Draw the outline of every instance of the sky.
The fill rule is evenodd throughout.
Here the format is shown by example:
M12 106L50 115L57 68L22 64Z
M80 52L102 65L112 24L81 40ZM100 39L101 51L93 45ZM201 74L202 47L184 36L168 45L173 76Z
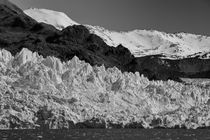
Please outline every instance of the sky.
M170 33L185 32L198 34L205 35L210 35L210 0L9 0L24 10L30 8L42 8L54 10L66 13L71 19L81 24L85 24L96 25L104 27L111 30L122 31L127 31L137 29L157 30L166 32Z

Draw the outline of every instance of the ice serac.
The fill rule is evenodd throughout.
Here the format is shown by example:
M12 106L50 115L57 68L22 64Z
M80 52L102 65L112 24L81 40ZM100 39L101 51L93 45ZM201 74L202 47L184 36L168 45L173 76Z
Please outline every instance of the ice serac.
M115 128L124 127L129 128L142 127L147 128L164 127L168 128L175 127L197 128L210 126L210 101L209 97L210 93L210 81L196 84L184 84L172 81L150 81L145 77L137 72L135 73L122 72L115 67L106 69L104 66L93 66L80 60L75 56L72 60L65 62L61 62L58 58L52 57L43 58L36 53L31 52L27 49L23 49L20 53L13 57L8 51L0 50L0 99L1 103L0 124L0 128L35 128L39 127L50 128ZM20 65L7 65L9 60L12 64L19 61Z
M11 60L13 59L13 57L10 52L9 52L4 49L3 49L1 50L0 51L0 62L2 62L6 64Z
M123 32L111 31L106 29L102 27L97 26L85 25L90 31L90 32L95 34L101 37L108 45L117 47L120 43L121 44L129 49L134 56L139 57L150 55L162 55L166 58L173 59L178 59L190 57L199 57L202 59L208 59L210 51L210 37L206 36L192 34L186 33L174 33L176 34L162 32L153 30L136 30L127 32ZM79 24L75 22L63 13L49 10L41 9L30 9L25 11L25 13L33 18L39 22L43 22L52 25L58 29L61 30L70 25L75 25Z
M23 65L28 62L36 62L38 58L38 53L34 52L34 53L29 50L25 48L23 48L21 52L15 57L14 65Z
M53 10L41 9L32 8L30 9L24 11L24 12L31 17L32 17L39 22L41 22L53 25L54 26L58 29L61 30L67 27L67 26L78 25L79 25L78 23L72 20L65 14L61 12L51 11Z

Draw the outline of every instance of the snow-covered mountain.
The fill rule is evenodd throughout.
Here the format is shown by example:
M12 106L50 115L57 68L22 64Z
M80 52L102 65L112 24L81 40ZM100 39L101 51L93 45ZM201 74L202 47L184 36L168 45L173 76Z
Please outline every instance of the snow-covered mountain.
M27 15L29 15L39 22L42 22L50 24L54 26L58 29L61 30L66 27L72 25L78 25L78 23L69 18L67 15L61 12L51 11L53 10L41 9L32 8L24 11Z
M115 46L121 44L126 47L137 57L148 55L152 55L163 54L167 58L174 59L190 57L200 56L201 59L205 59L209 58L210 46L210 37L206 36L192 34L184 33L179 33L173 34L151 30L136 30L128 32L121 32L111 31L106 29L102 27L97 26L85 25L91 32L96 34L102 38L108 45ZM60 30L70 25L79 24L74 21L70 19L67 15L63 13L50 10L42 9L29 9L24 11L25 13L39 22L43 22L54 26Z

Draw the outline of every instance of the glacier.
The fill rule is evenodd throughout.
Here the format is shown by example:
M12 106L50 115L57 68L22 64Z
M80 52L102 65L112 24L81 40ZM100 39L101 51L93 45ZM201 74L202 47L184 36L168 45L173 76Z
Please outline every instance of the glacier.
M62 128L81 127L83 126L97 128L98 124L106 128L121 127L123 128L137 124L145 128L159 128L157 127L172 128L178 127L193 128L206 127L210 126L210 81L196 84L186 84L173 81L150 81L145 77L137 72L136 73L122 72L115 67L106 69L104 66L93 66L80 60L76 57L66 62L61 62L58 58L49 56L45 58L36 53L24 48L22 51L14 56L8 51L3 49L0 51L0 129L20 128L24 129L29 128L40 128L45 127L55 129Z
M111 31L99 26L85 25L90 31L90 32L99 36L109 45L115 47L121 44L129 49L135 57L139 57L151 55L162 55L168 59L181 59L185 58L198 57L201 59L209 59L210 49L210 37L202 35L198 35L187 33L167 33L154 30L136 30L127 32L123 32ZM61 30L71 25L78 25L78 23L69 18L65 13L54 11L52 10L31 8L24 11L27 15L31 17L37 21L52 25L59 30Z

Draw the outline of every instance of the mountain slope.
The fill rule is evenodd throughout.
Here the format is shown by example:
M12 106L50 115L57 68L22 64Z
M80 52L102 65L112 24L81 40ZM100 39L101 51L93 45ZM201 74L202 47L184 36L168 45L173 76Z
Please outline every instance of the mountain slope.
M189 57L189 56L200 52L205 53L210 52L210 37L196 35L184 33L172 34L168 34L166 33L153 30L136 30L128 32L121 32L109 31L100 27L98 27L88 26L92 32L102 37L108 45L115 46L121 44L129 49L136 57L140 57L150 55L158 55L162 54L163 55L167 58L173 59L177 59Z
M185 33L169 34L163 32L148 30L150 31L144 30L136 30L128 32L122 32L110 31L98 26L85 25L90 31L92 33L96 34L102 38L108 45L113 46L117 46L121 44L129 49L131 53L138 57L149 55L155 55L160 54L165 55L166 58L174 59L178 59L183 58L195 56L200 56L199 53L203 53L201 58L210 58L205 56L205 54L210 52L210 37ZM46 12L42 9L31 9L23 11L33 18L39 22L42 22L53 25L55 27L60 30L70 25L76 24L76 23L66 16L64 17L60 16L60 17L55 16L54 17L55 13L60 14L60 12L50 10L46 10ZM60 22L62 19L64 22Z
M0 0L0 20L1 18L0 26L2 26L8 30L11 30L9 29L13 28L13 30L26 30L30 27L37 23L36 21L25 14L24 13L22 10L15 5L11 3L7 0Z
M0 48L3 48L9 51L14 55L20 52L22 48L26 48L34 52L36 52L44 57L50 56L54 56L58 58L62 61L67 61L71 59L76 55L80 60L83 60L88 63L92 66L99 65L97 66L104 65L106 68L111 67L116 67L122 71L133 72L139 72L145 75L151 80L166 80L170 79L178 81L183 77L187 78L191 77L198 78L209 78L210 64L209 59L204 60L196 57L192 59L184 59L172 61L162 57L164 55L155 55L142 57L138 58L133 56L128 49L121 45L116 47L108 46L104 41L104 40L95 34L92 34L85 26L81 25L77 25L69 26L61 31L48 24L43 23L39 23L25 14L18 8L12 4L8 3L0 4L1 13L0 11ZM204 53L200 53L205 56L206 57Z
M53 26L42 23L39 23L25 14L18 8L14 7L10 2L4 4L0 4L0 21L0 48L4 48L9 51L14 55L20 52L22 48L27 48L32 51L37 52L45 57L50 56L55 56L59 58L63 61L67 61L75 56L75 55L82 60L84 60L92 65L104 65L107 67L113 67L115 66L124 71L128 71L128 67L126 65L130 63L134 58L129 51L129 50L120 45L116 48L108 46L101 38L96 35L89 32L87 28L81 25L68 26L68 27L61 31L57 30Z

